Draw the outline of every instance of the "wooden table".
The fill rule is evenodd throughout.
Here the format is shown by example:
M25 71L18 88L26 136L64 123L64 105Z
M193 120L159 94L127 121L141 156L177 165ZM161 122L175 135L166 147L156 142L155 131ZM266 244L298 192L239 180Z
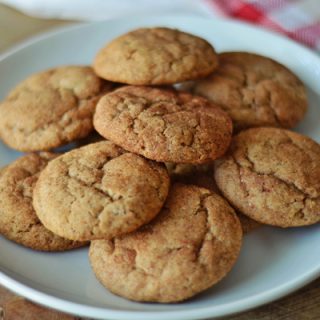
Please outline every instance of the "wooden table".
M222 318L226 320L320 320L320 277L308 286L280 300L259 308L233 316ZM0 53L21 41L29 37L55 27L65 25L72 22L57 20L45 20L32 18L24 15L3 5L0 5ZM67 320L74 320L80 318L60 314L33 304L12 294L8 291L0 287L0 304L7 312L8 317L4 320L21 320L25 319L36 320L48 320L52 319Z

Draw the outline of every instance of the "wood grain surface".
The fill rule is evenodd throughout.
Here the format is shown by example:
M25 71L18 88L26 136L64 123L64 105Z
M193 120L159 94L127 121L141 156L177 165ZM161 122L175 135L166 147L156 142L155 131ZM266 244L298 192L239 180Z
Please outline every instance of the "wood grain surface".
M320 320L320 278L296 292L282 299L264 306L239 314L222 318L226 320ZM44 20L29 17L5 6L0 4L0 53L13 46L21 41L44 31L71 23L70 21L52 20ZM0 286L0 319L11 320L78 320L78 317L63 314L50 309L45 308L32 303L11 293L7 290Z

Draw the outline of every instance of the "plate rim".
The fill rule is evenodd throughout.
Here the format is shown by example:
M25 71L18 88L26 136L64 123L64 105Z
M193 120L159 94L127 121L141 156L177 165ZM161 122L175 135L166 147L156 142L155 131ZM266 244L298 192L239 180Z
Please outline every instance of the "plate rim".
M53 295L45 293L21 282L6 274L5 271L0 270L0 284L12 291L32 301L47 307L56 309L66 313L99 319L104 319L107 317L117 320L126 319L139 320L148 319L161 320L166 316L179 320L203 319L208 317L215 318L245 311L276 300L298 289L314 280L320 276L320 265L283 284L274 288L246 298L216 306L199 307L195 307L189 310L155 311L144 311L136 310L126 311L108 308L96 307L78 303L65 299L59 298ZM230 24L235 27L240 26L247 28L250 32L259 32L263 35L273 36L278 40L303 51L314 59L320 64L320 56L314 51L307 47L271 30L267 30L257 25L234 19L181 14L173 14L149 15L141 14L130 18L126 17L90 22L74 22L69 25L61 26L55 28L30 37L14 46L4 51L0 56L0 64L8 57L38 42L60 34L89 26L106 23L119 22L125 19L127 21L134 21L139 18L150 20L151 18L162 19L175 19L180 18Z
M320 274L320 269L316 268L303 274L298 278L296 278L280 286L258 294L253 297L248 297L235 302L227 303L218 306L210 307L200 307L185 311L183 310L161 311L124 311L113 309L89 306L59 298L28 286L10 277L0 270L0 284L12 291L32 301L47 307L56 309L66 313L82 316L89 317L93 316L97 319L104 319L107 317L117 320L125 319L140 320L162 320L166 317L173 317L177 320L183 320L204 319L208 317L219 317L245 311L276 300L298 289L316 279ZM212 314L213 308L216 314Z
M151 14L147 16L144 14L138 14L133 17L124 17L95 21L74 21L68 24L56 27L40 33L32 35L8 48L3 51L0 55L0 63L9 56L35 43L53 36L88 26L102 24L108 22L115 22L123 20L129 21L133 21L140 18L143 19L145 18L150 19L154 18L161 19L166 19L170 18L173 19L182 18L211 21L221 23L225 23L243 27L255 32L259 32L262 34L272 36L278 40L283 41L304 51L320 62L320 55L314 50L303 44L293 40L288 37L273 30L267 29L259 25L237 19L233 19L228 17L218 17L214 16L212 17L197 15L175 13L177 14Z

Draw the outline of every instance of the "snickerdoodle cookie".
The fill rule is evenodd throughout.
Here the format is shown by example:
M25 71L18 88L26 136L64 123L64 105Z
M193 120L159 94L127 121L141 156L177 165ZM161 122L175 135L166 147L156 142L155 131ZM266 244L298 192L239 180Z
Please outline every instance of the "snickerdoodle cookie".
M224 154L231 140L232 128L232 123L230 118L226 113L204 98L196 97L186 93L173 90L139 86L127 86L103 96L98 103L94 118L94 127L101 135L119 145L128 151L140 154L147 158L159 161L183 163L202 163L216 158Z
M207 41L196 36L172 29L166 28L142 28L130 32L115 39L99 51L94 61L93 67L96 73L103 78L111 81L137 85L147 85L172 84L188 80L197 79L208 75L215 70L218 64L218 59L214 49Z
M90 67L80 66L67 66L65 67L59 67L38 73L29 77L12 90L7 97L0 105L0 135L3 141L12 148L23 151L29 151L48 150L57 147L88 135L93 129L92 119L96 104L102 93L107 92L111 90L111 84L99 78Z
M20 244L36 250L49 251L60 251L74 248L83 245L82 243L71 241L60 237L47 230L42 224L35 213L32 203L33 193L33 189L40 173L47 165L48 161L54 158L56 155L44 152L39 154L32 154L26 155L20 158L1 170L0 177L0 233L9 239Z
M303 117L307 109L307 100L305 88L300 80L289 70L275 61L265 57L251 53L241 52L227 52L219 55L219 67L214 73L205 79L200 80L194 83L191 89L193 93L203 96L219 105L229 114L233 121L235 130L236 131L251 127L268 126L290 128L294 127Z
M167 196L169 185L169 179L166 169L162 165L133 154L127 153L119 147L108 141L104 141L85 146L71 151L51 161L41 174L34 191L34 206L39 217L43 224L50 230L61 236L74 240L88 240L105 238L109 239L115 236L132 231L153 219L160 210Z
M216 183L223 194L234 207L246 215L262 223L283 227L289 227L309 225L320 221L320 145L311 139L300 134L283 129L273 128L254 128L242 132L235 137L226 156L220 160L216 162L215 175Z
M99 281L111 291L116 294L136 301L174 302L185 300L210 287L223 278L230 270L236 261L241 247L242 233L240 223L233 210L221 197L209 190L189 185L175 184L171 189L167 200L160 214L149 224L144 226L137 231L109 241L105 240L96 240L91 243L89 255L92 267Z

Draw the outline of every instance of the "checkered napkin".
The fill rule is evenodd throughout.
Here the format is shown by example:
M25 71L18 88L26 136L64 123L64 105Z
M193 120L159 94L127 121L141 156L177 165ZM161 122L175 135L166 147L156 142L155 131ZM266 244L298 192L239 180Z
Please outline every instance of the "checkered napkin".
M230 17L247 21L281 33L320 52L320 0L226 0L205 0L214 12L226 17Z

